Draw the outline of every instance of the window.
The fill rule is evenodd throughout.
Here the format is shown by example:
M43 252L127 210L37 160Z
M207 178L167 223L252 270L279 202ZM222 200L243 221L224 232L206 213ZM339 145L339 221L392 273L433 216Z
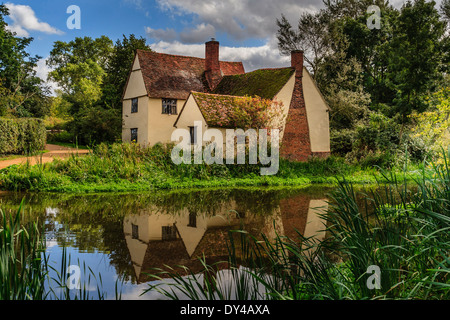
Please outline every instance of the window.
M138 130L137 128L133 128L132 130L131 128L131 142L138 142Z
M162 226L162 240L166 240L168 241L177 239L177 231L175 225L171 225L173 226Z
M132 102L131 113L137 113L138 111L138 98L134 98L133 100L132 98Z
M177 114L177 100L173 99L162 99L162 114L175 115Z
M132 239L139 239L139 230L137 225L132 224Z
M196 127L189 127L191 140L191 145L195 145L197 142L197 138Z
M191 227L196 228L197 226L197 213L195 212L190 212L189 217L189 222L188 227Z

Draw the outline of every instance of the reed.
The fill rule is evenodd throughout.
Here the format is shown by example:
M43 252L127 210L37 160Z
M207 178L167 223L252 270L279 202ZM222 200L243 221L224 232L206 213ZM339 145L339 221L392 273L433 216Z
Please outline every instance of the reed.
M80 285L76 290L69 287L66 282L71 278L67 268L72 265L71 257L67 254L67 250L64 246L58 269L51 264L49 255L45 252L46 246L45 240L40 229L38 221L31 221L23 209L23 200L16 213L7 214L0 208L0 300L106 300L107 296L103 289L103 283L101 274L96 275L91 268L77 261L75 265L80 266ZM116 280L115 299L121 299L120 285L121 279ZM97 287L92 294L91 286Z
M41 300L46 298L46 292L44 286L44 280L47 274L46 269L47 261L42 254L45 247L42 237L36 222L25 222L21 205L15 217L11 214L7 215L3 210L0 210L0 220L1 224L0 231L0 300Z

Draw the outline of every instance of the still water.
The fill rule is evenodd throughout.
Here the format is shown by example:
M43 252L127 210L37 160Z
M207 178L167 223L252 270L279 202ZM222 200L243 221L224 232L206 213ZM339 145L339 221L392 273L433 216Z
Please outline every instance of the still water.
M297 189L234 189L181 191L123 194L99 194L93 195L0 193L0 205L3 210L15 212L23 199L27 219L39 220L45 231L46 245L50 265L56 270L60 270L61 259L64 249L72 265L78 265L89 274L101 275L101 287L107 299L114 299L117 282L123 299L162 299L161 295L155 291L141 295L150 285L159 282L148 276L158 268L187 266L195 273L200 266L197 260L205 255L208 263L226 260L228 233L233 230L244 230L257 237L263 234L270 238L277 235L295 238L300 233L307 237L314 236L320 241L325 235L323 231L324 226L319 214L327 210L329 188L315 188ZM99 281L97 277L88 289L95 296Z

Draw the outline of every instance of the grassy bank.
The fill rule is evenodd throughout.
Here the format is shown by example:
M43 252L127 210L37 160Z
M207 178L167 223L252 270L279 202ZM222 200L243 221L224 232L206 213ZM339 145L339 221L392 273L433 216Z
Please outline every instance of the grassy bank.
M114 192L145 191L159 189L258 186L299 186L311 184L336 184L336 177L341 177L352 183L374 183L378 180L386 180L381 171L375 166L365 166L347 164L343 159L332 157L325 160L315 159L305 163L291 162L281 160L278 174L274 176L261 176L260 171L261 165L188 165L184 164L176 165L171 161L171 147L158 145L151 148L143 148L133 144L118 144L108 145L102 144L95 148L93 153L85 156L79 157L75 155L65 160L56 160L52 163L32 166L26 165L10 167L0 171L0 189L18 191L22 190L56 192ZM417 176L418 166L410 166L408 174L410 178ZM393 168L392 172L399 175L404 175L403 168Z

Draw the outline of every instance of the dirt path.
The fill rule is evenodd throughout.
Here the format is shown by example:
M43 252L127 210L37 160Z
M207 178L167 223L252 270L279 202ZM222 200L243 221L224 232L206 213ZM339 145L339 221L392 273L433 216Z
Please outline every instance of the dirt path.
M64 159L68 157L73 154L80 154L80 155L89 153L89 150L79 149L70 148L56 145L47 144L45 149L49 151L48 152L38 156L27 157L23 157L9 160L0 160L0 169L3 169L9 166L14 165L22 164L27 162L27 159L32 166L38 163L45 163L52 162L56 158Z

